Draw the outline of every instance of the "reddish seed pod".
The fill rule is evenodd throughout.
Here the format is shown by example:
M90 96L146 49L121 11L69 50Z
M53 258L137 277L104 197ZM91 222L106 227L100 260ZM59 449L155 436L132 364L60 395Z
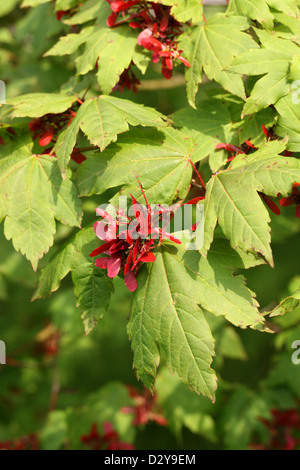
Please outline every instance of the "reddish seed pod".
M40 138L39 143L40 146L44 147L50 144L54 135L54 128L52 127L48 127L47 129Z

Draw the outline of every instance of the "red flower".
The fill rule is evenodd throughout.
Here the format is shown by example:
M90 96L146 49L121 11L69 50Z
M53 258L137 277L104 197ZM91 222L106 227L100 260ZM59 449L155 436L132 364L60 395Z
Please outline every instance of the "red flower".
M39 441L38 437L34 434L30 434L29 436L24 437L14 440L4 442L0 442L0 450L38 450L39 445Z
M126 88L129 90L132 89L134 93L137 93L138 89L138 85L140 85L140 82L136 77L131 68L132 63L128 68L124 70L120 77L119 81L112 91L114 91L117 89L119 89L121 93L125 90L123 89Z
M296 204L296 217L300 218L300 192L298 188L300 185L300 183L294 183L292 190L292 195L288 197L280 199L280 205L284 207L290 206L291 205Z
M267 205L271 210L274 214L278 215L282 214L281 213L280 209L270 197L265 195L266 194L260 193L259 194L264 200Z
M48 145L49 145L53 138L54 134L54 128L51 126L47 126L44 131L42 135L40 136L39 143L40 146L44 147Z
M58 21L60 21L61 20L63 16L67 15L69 12L70 11L66 11L60 10L56 12L56 16Z
M170 15L170 7L166 6L138 1L128 1L106 0L110 4L112 11L108 18L107 23L108 27L114 27L127 22L131 28L137 28L142 30L137 39L138 44L148 50L153 51L153 62L157 63L162 59L162 74L168 79L172 77L173 61L177 59L181 61L186 66L190 67L189 62L180 54L184 51L177 51L177 45L175 38L183 32L180 29L180 23ZM124 18L118 22L117 21L120 12Z
M216 145L216 149L224 149L232 154L227 160L227 164L228 163L234 159L238 154L246 154L249 152L250 148L255 149L255 146L248 140L246 140L240 147L230 144L225 143L221 143Z
M269 420L263 418L259 420L266 426L269 431L270 435L269 441L264 448L266 450L296 450L298 445L300 444L300 439L296 436L299 435L300 423L299 411L293 409L284 411L274 409L270 411L273 417ZM260 449L260 445L255 445L252 448Z
M68 127L72 121L76 116L76 112L70 108L69 110L62 114L47 114L40 118L31 120L28 124L28 126L33 135L33 139L39 139L39 145L43 147L48 146L51 142L55 142L57 140L57 136L60 131L67 126ZM80 101L78 98L78 104Z
M175 212L173 207L165 209L160 206L150 207L142 187L139 183L143 195L146 203L146 207L140 205L135 198L131 195L133 213L135 217L128 217L122 210L116 212L116 219L99 207L95 212L103 218L94 224L94 230L98 238L105 242L90 254L91 257L98 256L104 254L109 257L99 258L95 261L95 265L101 269L106 269L109 278L113 278L123 271L124 275L125 284L130 291L135 291L137 287L136 277L140 268L140 264L153 262L157 259L152 251L155 247L155 241L161 243L165 238L178 244L182 244L179 240L166 231L166 227L160 227L158 222L161 221L162 213L170 213L170 217ZM198 202L199 198L193 200Z
M125 413L133 413L135 416L133 423L134 426L144 425L151 421L155 422L161 426L166 426L168 423L162 413L157 404L157 399L156 395L152 395L146 388L143 393L139 393L133 386L128 386L129 394L133 398L135 405L132 407L123 407L122 410Z
M100 435L98 431L98 427L97 423L93 423L90 433L81 437L81 442L88 446L93 450L134 450L134 446L128 443L121 442L117 432L113 428L110 422L105 422L103 425L103 434Z
M82 162L86 160L86 157L82 154L81 153L79 149L75 148L74 149L71 155L71 159L80 165Z
M116 13L119 12L126 10L139 3L140 3L140 0L124 1L120 0L114 0L110 2L112 10Z

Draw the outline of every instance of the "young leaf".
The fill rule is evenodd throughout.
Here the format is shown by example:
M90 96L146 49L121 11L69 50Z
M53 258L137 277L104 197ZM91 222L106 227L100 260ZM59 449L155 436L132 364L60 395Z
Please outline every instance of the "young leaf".
M270 312L268 314L272 317L284 315L287 313L291 312L297 308L300 302L300 287L298 290L291 295L282 300L278 306Z

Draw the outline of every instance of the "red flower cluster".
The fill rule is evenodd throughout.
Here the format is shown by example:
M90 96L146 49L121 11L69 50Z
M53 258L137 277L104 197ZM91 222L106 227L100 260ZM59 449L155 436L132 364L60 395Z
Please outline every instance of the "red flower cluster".
M29 434L31 435L18 439L4 442L0 442L0 450L38 450L39 446L39 441L38 437L34 434Z
M171 7L161 5L151 2L147 2L140 0L127 1L111 0L106 0L111 6L112 12L107 21L108 27L114 27L127 22L131 28L141 29L137 42L146 49L153 52L153 62L157 63L162 59L162 73L166 79L172 78L173 62L178 59L188 67L190 67L190 63L180 54L184 51L178 50L178 43L177 38L182 32L180 23L170 15ZM120 14L123 18L118 20Z
M89 434L81 437L81 442L93 450L134 450L134 446L128 443L121 442L118 434L113 428L110 422L105 422L103 425L103 434L99 434L98 429L98 424L94 423Z
M242 154L247 154L251 148L256 150L256 147L248 140L247 140L239 147L231 144L221 143L216 146L216 149L224 149L229 152L230 152L231 156L227 159L227 163L231 162L237 155Z
M61 334L51 323L47 325L39 332L36 337L35 354L39 356L40 355L47 357L56 357L59 351L59 346Z
M272 128L268 130L263 124L262 126L262 130L266 137L268 141L277 140L278 140L278 137ZM293 152L287 151L287 149L284 153L284 156L293 156Z
M39 139L39 145L43 147L48 146L51 142L55 142L57 139L57 135L66 125L69 126L71 122L76 116L76 112L72 110L68 110L65 114L48 114L38 119L34 119L28 123L28 126L33 135L34 139Z
M40 118L34 119L29 122L28 125L29 128L32 133L34 140L39 139L38 142L41 147L48 147L51 143L54 145L56 142L59 134L65 127L69 127L72 121L76 116L76 111L69 109L65 113L61 114L48 114ZM80 149L74 148L70 158L80 165L87 158L81 154ZM43 153L52 154L53 145L52 147L46 149ZM82 101L78 99L79 104L82 104ZM3 140L3 144L5 143Z
M172 208L164 209L159 207L152 209L148 203L145 194L141 185L140 187L146 203L146 208L140 205L135 198L131 195L134 218L125 215L123 210L116 211L116 218L112 217L109 213L100 208L96 208L96 213L104 219L94 224L94 230L98 238L106 242L93 251L90 255L92 257L104 254L109 256L96 259L95 265L102 269L107 269L107 273L110 278L115 278L123 269L125 282L128 289L132 292L136 291L137 285L136 276L142 263L149 263L154 262L156 258L152 251L155 247L155 243L159 238L159 243L164 239L168 239L178 244L182 243L170 234L163 228L159 227L159 224L153 224L153 220L159 220L163 213L172 212Z
M123 407L122 410L125 413L134 413L135 417L133 423L134 426L145 425L150 421L155 422L161 426L166 426L168 423L158 408L157 403L157 399L156 395L152 395L146 388L143 393L139 393L133 386L128 386L129 393L135 402L135 406L131 407Z
M298 188L299 186L300 188L300 183L294 183L292 190L292 195L288 197L280 199L280 205L284 207L286 207L295 204L296 206L296 217L300 218L300 192Z
M132 89L134 93L137 93L138 89L138 85L140 85L140 82L135 75L131 68L132 63L128 68L124 70L120 77L119 81L112 91L114 91L117 89L119 89L121 93L123 92L126 87L128 90Z
M275 409L271 410L272 416L271 420L261 419L263 423L270 432L270 437L269 441L266 445L258 444L252 444L251 448L258 450L295 450L299 449L300 443L300 416L298 411L294 409L283 411Z

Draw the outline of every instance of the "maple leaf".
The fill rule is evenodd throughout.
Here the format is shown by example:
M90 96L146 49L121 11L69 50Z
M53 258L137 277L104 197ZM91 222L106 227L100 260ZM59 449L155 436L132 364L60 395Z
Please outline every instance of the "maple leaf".
M258 46L249 34L244 33L250 26L250 19L240 16L217 14L209 19L204 25L197 26L182 35L179 42L179 47L184 50L186 59L190 62L191 67L186 69L187 91L188 99L191 106L195 107L195 95L198 89L198 86L202 79L202 72L204 72L210 80L214 80L220 83L225 89L238 96L244 99L246 98L242 77L237 74L234 70L226 70L234 58L253 49L258 48Z
M187 140L181 132L173 129L166 128L163 132L149 129L147 133L143 130L134 130L120 137L117 144L113 144L101 153L92 155L82 164L78 171L78 182L80 194L84 195L101 194L109 188L118 188L121 184L129 192L129 187L133 182L136 189L136 175L140 179L147 197L152 204L170 204L177 199L184 199L188 190L192 173L192 169L187 158L193 158L194 143L192 139Z
M16 250L21 251L32 264L33 268L37 269L38 261L48 250L53 243L53 236L56 230L55 219L67 225L80 227L82 214L81 204L76 187L69 177L71 173L67 172L65 181L61 176L55 159L47 155L36 155L32 153L31 144L22 136L15 138L13 144L8 144L4 146L2 157L0 161L0 169L1 173L0 184L1 218L5 217L4 231L7 239L11 239Z
M214 175L208 184L205 202L205 228L204 245L201 252L206 255L213 238L213 234L218 221L223 232L230 241L233 248L239 247L245 251L257 252L262 254L272 266L273 260L270 244L271 239L269 224L270 220L268 212L257 192L276 197L279 193L287 197L291 191L292 186L294 182L300 181L300 165L297 159L270 155L276 148L280 150L285 146L275 141L269 143L263 148L248 156L242 155L237 156L229 169ZM251 201L251 208L248 202Z
M250 291L246 288L242 277L233 277L230 269L220 266L214 252L210 254L207 260L196 251L186 251L184 247L165 243L156 253L156 260L149 269L141 272L138 289L135 296L129 326L129 334L132 340L132 346L134 353L134 366L137 370L137 376L152 390L162 348L166 355L167 365L172 373L177 372L182 381L193 390L213 399L216 386L216 379L210 367L215 349L210 329L201 308L217 315L224 315L230 322L243 327L262 323L262 318L257 309L257 304Z
M86 100L79 109L76 116L72 121L69 127L61 133L53 150L56 154L58 159L58 164L64 176L65 174L70 157L76 143L77 135L80 129L84 132L92 144L103 150L112 142L117 140L117 135L129 130L129 125L135 126L139 125L146 126L162 127L166 125L163 115L154 109L122 99L110 96L102 95L96 98Z
M300 48L295 44L290 41L275 37L267 32L255 29L256 32L262 44L261 48L251 50L233 60L227 70L244 75L256 76L263 75L263 77L258 79L253 88L250 95L245 104L243 111L244 114L250 114L255 113L275 103L281 98L289 94L291 90L291 85L289 75L291 65L294 55L300 57ZM273 53L276 49L276 54Z

